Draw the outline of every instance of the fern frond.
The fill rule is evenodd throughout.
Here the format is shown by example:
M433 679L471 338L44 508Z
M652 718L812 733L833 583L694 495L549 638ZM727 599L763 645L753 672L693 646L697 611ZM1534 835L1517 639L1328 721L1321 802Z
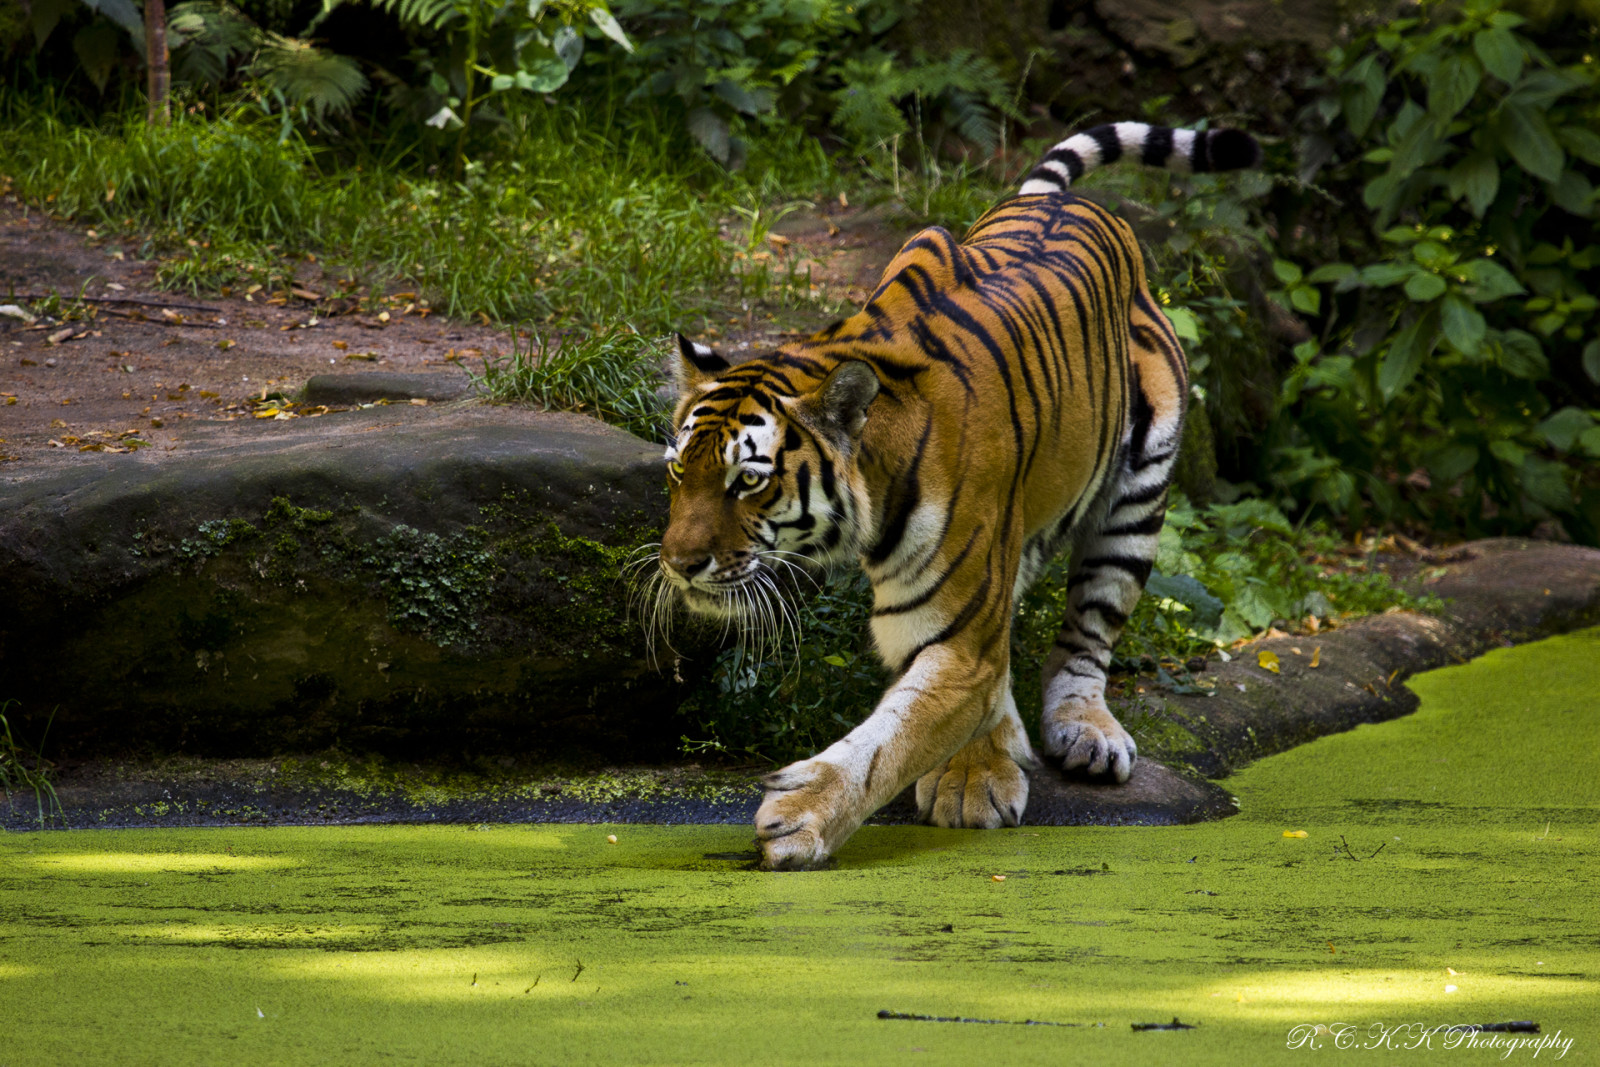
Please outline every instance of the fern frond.
M457 13L455 0L372 0L372 7L394 14L403 23L413 24L428 29L438 29Z
M305 41L269 34L251 69L251 73L270 88L278 91L292 104L308 108L319 122L329 113L348 114L353 104L368 90L368 80L352 58L320 50Z
M211 0L191 0L169 9L168 25L174 61L174 75L177 80L216 86L226 77L233 61L254 51L261 40L261 33L255 23L232 5Z

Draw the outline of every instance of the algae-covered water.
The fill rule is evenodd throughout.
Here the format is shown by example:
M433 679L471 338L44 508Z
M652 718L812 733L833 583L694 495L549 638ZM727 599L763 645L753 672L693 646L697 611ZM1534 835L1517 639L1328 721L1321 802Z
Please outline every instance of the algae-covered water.
M1328 738L1259 763L1229 781L1242 813L1221 823L1179 828L1022 829L986 832L866 827L849 842L830 871L775 876L744 869L752 835L745 827L566 826L289 828L32 833L0 835L0 1064L205 1064L964 1063L1266 1063L1319 1059L1363 1063L1600 1061L1600 702L1600 629L1510 650L1412 680L1423 706L1413 717ZM1536 1020L1548 1045L1515 1048L1423 1027ZM1071 1024L1028 1026L878 1019L878 1011ZM1147 1032L1131 1027L1177 1017L1194 1030Z

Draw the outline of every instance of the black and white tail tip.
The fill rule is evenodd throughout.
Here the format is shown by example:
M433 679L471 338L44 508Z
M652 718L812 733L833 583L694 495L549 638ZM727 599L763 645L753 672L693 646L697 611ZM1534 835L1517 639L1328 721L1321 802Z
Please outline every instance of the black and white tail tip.
M1020 187L1022 196L1062 192L1087 171L1125 158L1182 173L1199 173L1256 167L1260 162L1261 150L1253 137L1241 131L1228 129L1202 131L1168 128L1134 121L1097 126L1068 138L1050 149Z

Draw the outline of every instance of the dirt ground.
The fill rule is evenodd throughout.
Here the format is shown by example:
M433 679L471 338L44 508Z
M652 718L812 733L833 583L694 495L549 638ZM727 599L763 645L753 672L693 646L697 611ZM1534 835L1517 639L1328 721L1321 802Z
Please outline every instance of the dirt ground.
M375 371L461 375L509 349L504 329L435 316L415 292L391 291L377 308L346 293L312 261L304 265L292 292L261 291L199 297L157 289L155 261L138 259L130 243L54 219L8 196L0 200L0 305L17 305L35 320L0 314L0 475L86 453L181 452L187 423L312 419L341 409L297 404L297 393L313 375ZM707 339L737 355L793 337L783 327L817 328L830 308L861 303L907 231L882 221L881 213L828 204L786 219L768 254L778 261L802 256L821 292L817 309L777 316L756 308L706 329ZM414 418L429 418L424 402L415 402ZM61 297L41 315L39 298Z

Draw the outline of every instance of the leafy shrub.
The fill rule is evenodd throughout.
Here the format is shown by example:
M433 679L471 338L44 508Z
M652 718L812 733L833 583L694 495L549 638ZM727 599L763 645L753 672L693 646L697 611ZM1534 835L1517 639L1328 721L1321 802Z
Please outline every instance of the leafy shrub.
M1276 264L1285 302L1320 319L1320 339L1297 347L1273 431L1270 478L1281 488L1344 515L1407 518L1471 533L1525 531L1541 520L1557 519L1576 540L1600 540L1600 343L1594 332L1600 320L1600 196L1600 64L1595 57L1595 31L1568 23L1538 35L1497 0L1471 0L1461 8L1429 3L1423 14L1378 28L1333 53L1330 88L1314 109L1331 136L1311 144L1324 154L1339 146L1360 179L1362 201L1373 214L1375 240L1350 262L1326 263L1307 273L1291 262Z

